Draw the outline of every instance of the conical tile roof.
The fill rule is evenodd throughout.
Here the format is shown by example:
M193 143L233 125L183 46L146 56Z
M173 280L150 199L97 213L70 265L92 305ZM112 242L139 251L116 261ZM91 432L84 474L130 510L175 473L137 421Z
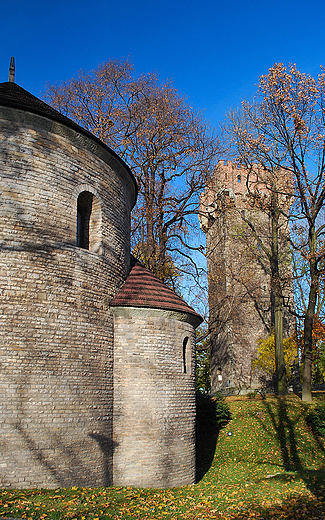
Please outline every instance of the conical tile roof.
M62 123L86 134L90 137L92 134L75 123L67 117L62 114L18 85L18 84L11 82L0 83L0 105L14 108L26 111L40 115Z
M147 269L135 258L131 256L131 263L129 275L124 283L116 295L110 303L110 307L141 307L167 310L190 314L196 319L198 325L203 321L200 315L192 308L188 305L173 291Z

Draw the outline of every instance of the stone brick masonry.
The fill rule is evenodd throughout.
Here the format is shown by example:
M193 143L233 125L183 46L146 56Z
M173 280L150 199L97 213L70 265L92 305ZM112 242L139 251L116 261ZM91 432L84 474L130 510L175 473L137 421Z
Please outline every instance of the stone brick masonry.
M133 482L145 487L149 481L153 487L171 487L195 483L195 346L193 326L179 319L176 312L174 316L166 311L158 310L150 312L146 309L115 307L113 311L115 315L114 321L115 333L114 368L114 481L115 485L129 485ZM183 354L184 339L187 344L186 361L186 373L184 373ZM129 468L126 474L124 467Z
M130 267L130 212L136 197L135 181L126 164L97 139L14 84L0 84L0 460L0 486L12 488L90 486L121 484L166 487L193 483L195 476L194 326L202 319L182 301L183 312L172 311L178 296L171 297L170 310L110 307L111 302L127 278Z
M16 111L14 123L10 109L2 108L0 124L1 140L4 150L0 157L1 187L0 221L1 287L1 415L1 446L0 485L18 487L85 485L105 485L112 483L113 354L113 319L109 307L110 300L124 280L128 271L131 198L123 178L109 164L78 144L79 137L74 130L56 127L65 137L47 129L49 121L37 115L29 115ZM93 193L102 204L102 240L103 252L101 256L76 247L77 200L79 193L85 190Z
M209 292L211 355L211 380L212 392L221 391L227 393L245 393L249 390L259 388L264 384L265 374L253 370L253 362L257 355L257 345L258 339L265 337L270 333L274 320L274 305L270 282L270 265L266 256L258 246L246 221L252 222L263 243L270 247L271 239L270 220L267 212L254 205L248 195L247 180L251 191L257 190L260 196L266 200L270 193L262 181L263 176L257 167L250 173L230 162L219 161L214 175L201 198L200 223L206 234ZM289 235L288 221L283 217L280 229L280 252L283 262L282 276L283 292L293 308L293 295L290 251L287 239ZM279 173L279 183L283 185L281 202L284 212L288 210L291 202L290 191L290 178ZM294 318L285 310L284 317L284 334L289 337L294 331Z

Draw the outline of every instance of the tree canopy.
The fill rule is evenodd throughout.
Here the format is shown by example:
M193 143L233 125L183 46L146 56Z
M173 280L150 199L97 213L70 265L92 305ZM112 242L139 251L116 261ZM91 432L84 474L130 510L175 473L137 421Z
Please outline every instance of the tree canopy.
M293 65L287 67L279 62L269 69L268 74L260 77L256 96L253 102L244 101L240 110L231 115L233 138L238 160L249 167L254 163L261 164L266 172L285 171L293 180L293 185L271 188L280 197L294 197L294 202L291 207L290 216L292 223L292 238L296 239L296 249L305 261L295 265L304 266L304 272L296 273L298 277L306 276L307 283L303 286L307 293L304 317L304 330L303 361L304 366L303 385L303 400L311 401L312 332L314 316L320 296L320 285L324 272L324 238L323 210L325 195L325 76L323 69L317 78L301 72Z
M144 74L136 78L130 60L111 60L88 72L82 71L74 78L60 85L47 85L46 99L52 106L90 131L112 148L128 163L136 177L139 188L138 203L133 213L132 230L132 244L138 257L159 277L174 284L183 272L197 274L197 266L189 249L202 250L202 246L193 242L193 227L197 227L198 198L206 180L214 168L216 157L220 150L220 142L201 112L192 108L185 97L180 95L169 80L160 84L157 74Z

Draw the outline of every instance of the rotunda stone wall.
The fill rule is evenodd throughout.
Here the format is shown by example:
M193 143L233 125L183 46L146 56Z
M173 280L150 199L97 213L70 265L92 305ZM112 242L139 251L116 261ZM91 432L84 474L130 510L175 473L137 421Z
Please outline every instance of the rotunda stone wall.
M132 485L163 488L193 484L195 480L195 347L194 328L189 315L165 310L143 308L113 307L115 340L114 359L114 485Z
M1 441L0 486L17 488L108 485L112 483L113 363L113 318L108 304L126 277L129 267L130 211L134 201L134 184L126 167L105 147L74 129L36 114L8 107L0 107L0 193L0 279L2 296L0 324L1 346L0 412L2 416L0 428ZM88 191L96 219L78 214L78 196ZM77 246L78 226L82 220L88 234L88 248Z

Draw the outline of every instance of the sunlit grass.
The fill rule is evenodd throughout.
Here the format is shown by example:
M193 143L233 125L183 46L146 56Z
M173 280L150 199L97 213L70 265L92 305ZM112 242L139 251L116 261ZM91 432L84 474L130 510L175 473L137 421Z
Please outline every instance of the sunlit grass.
M214 435L217 440L214 458L210 468L196 485L166 490L126 488L77 488L48 490L0 491L0 514L7 517L34 519L114 519L118 520L137 519L224 519L283 518L296 519L305 518L310 520L325 519L325 456L324 441L316 436L305 422L306 407L296 395L280 399L270 396L265 399L228 398L233 419L219 434L208 431L201 432L201 439L203 443ZM317 394L314 399L325 400L324 394Z

